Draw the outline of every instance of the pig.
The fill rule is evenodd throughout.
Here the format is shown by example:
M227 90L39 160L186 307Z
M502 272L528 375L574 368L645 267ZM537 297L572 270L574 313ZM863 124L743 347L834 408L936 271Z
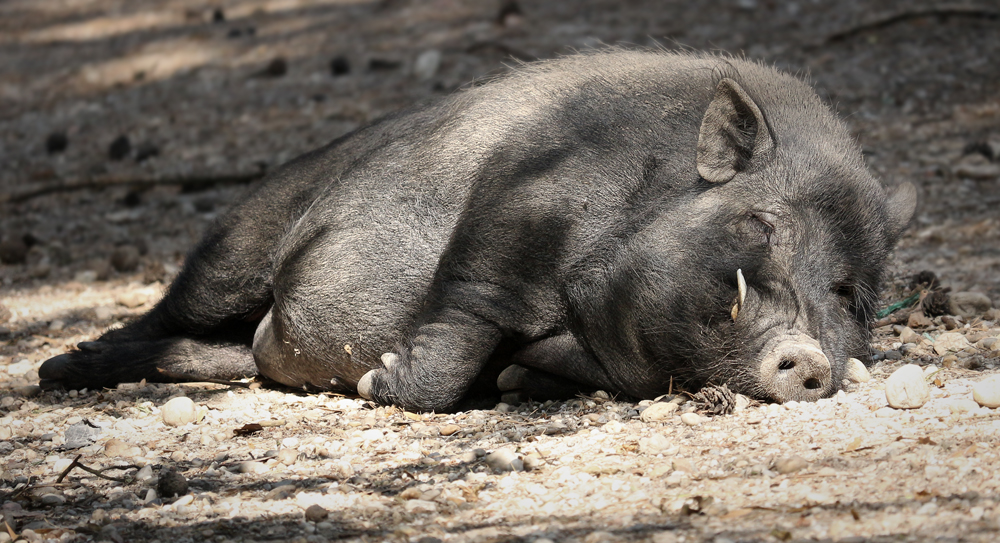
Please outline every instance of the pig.
M377 121L275 170L210 228L160 302L142 317L45 362L38 371L44 387L101 387L129 381L179 381L229 379L256 375L307 391L339 391L417 411L453 411L477 393L522 392L538 398L599 389L633 398L652 398L674 388L718 384L766 402L809 401L833 395L850 375L849 357L865 357L885 263L915 210L914 186L883 187L865 167L857 142L805 82L762 64L720 55L611 49L529 64L491 82Z

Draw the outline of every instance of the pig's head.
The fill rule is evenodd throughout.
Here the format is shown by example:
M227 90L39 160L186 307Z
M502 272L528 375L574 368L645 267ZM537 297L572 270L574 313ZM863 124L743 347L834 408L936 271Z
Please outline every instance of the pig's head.
M613 275L632 279L613 283L607 296L615 301L602 309L628 331L613 340L619 352L627 353L611 363L624 382L645 383L629 391L642 397L662 391L667 378L681 384L725 383L734 391L776 402L814 400L836 393L848 375L848 358L866 355L885 262L912 215L916 204L915 190L909 183L888 191L866 170L858 146L835 117L808 86L792 78L761 68L762 73L718 75L714 94L701 120L696 153L697 180L674 188L649 204L658 207L656 217L632 240L632 259L615 265ZM626 359L648 361L639 365Z

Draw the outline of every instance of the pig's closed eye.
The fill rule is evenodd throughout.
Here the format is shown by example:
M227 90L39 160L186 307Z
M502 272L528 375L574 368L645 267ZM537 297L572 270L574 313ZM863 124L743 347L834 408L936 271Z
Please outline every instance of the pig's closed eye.
M763 215L758 213L750 213L750 223L754 231L759 234L767 245L772 245L775 228L773 222Z

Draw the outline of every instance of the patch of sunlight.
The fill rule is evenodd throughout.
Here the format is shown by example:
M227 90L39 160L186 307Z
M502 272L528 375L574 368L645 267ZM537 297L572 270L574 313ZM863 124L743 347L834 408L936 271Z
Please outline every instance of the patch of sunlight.
M28 32L23 35L23 41L30 43L45 43L63 41L87 41L108 38L123 34L181 25L185 23L184 13L177 10L154 12L142 12L122 15L99 17L77 22L56 25Z
M83 86L100 89L131 82L147 82L165 79L182 72L189 71L225 57L229 52L230 46L211 42L205 39L183 38L155 42L142 47L134 53L106 61L87 64L79 69L74 79Z
M234 19L260 14L286 12L307 8L329 5L342 5L347 6L373 3L377 0L250 0L226 7L227 18Z

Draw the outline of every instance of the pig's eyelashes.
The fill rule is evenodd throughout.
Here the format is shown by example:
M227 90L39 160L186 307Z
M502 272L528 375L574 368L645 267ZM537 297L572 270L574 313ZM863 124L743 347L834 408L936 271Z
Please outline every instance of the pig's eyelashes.
M751 213L750 218L752 219L752 223L754 227L764 238L767 244L771 246L772 238L772 234L774 233L775 229L773 222L763 215L758 213Z
M776 244L775 227L775 220L772 215L762 212L751 212L746 215L743 223L742 228L746 234L750 236L754 242L763 245L770 246Z

